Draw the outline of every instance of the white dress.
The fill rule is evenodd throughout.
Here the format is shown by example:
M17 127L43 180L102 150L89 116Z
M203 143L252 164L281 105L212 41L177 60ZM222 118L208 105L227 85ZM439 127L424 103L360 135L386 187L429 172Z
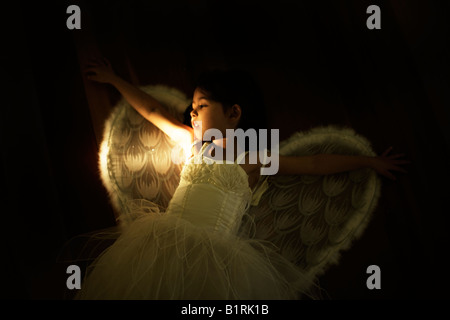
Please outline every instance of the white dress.
M252 192L249 186L247 173L236 163L218 163L203 155L206 146L203 146L202 151L187 162L183 168L179 185L168 206L166 212L162 213L150 201L140 201L135 207L135 214L142 213L123 232L116 242L106 250L90 267L77 297L79 299L297 299L310 284L299 268L276 252L276 248L267 241L251 239L240 234L239 227L252 198Z

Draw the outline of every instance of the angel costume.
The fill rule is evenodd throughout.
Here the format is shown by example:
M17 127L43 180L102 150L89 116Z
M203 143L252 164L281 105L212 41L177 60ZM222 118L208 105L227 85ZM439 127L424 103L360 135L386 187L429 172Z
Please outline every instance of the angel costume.
M262 176L254 190L250 189L247 174L237 162L220 162L210 159L205 152L207 144L182 167L170 161L171 142L164 134L134 111L126 102L122 100L107 122L100 157L102 179L118 214L122 231L120 237L92 263L77 298L82 299L296 299L307 293L316 278L327 266L338 261L339 251L349 248L351 241L361 234L367 224L379 197L380 181L374 172L368 169L328 176ZM317 153L374 154L367 140L355 134L352 130L329 127L298 134L280 144L280 155L304 155ZM175 114L180 115L189 101L177 90L159 86L142 87Z

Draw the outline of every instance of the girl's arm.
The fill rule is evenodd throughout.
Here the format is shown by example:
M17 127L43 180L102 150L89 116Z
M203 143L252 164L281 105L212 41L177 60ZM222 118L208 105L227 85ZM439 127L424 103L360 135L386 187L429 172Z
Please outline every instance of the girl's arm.
M149 121L169 136L173 140L181 145L186 146L191 144L193 140L193 129L185 125L179 121L163 108L160 103L148 94L131 84L127 82L115 74L109 62L105 59L97 60L92 61L85 70L88 79L102 83L108 83L115 87L134 109Z
M409 161L401 160L397 159L405 155L401 154L387 156L392 149L392 146L380 156L375 157L365 156L354 156L331 154L322 154L310 156L289 157L279 156L279 169L278 174L298 174L321 175L326 175L355 170L363 168L372 168L378 173L391 179L396 180L394 175L389 171L394 171L407 172L398 165L410 163Z

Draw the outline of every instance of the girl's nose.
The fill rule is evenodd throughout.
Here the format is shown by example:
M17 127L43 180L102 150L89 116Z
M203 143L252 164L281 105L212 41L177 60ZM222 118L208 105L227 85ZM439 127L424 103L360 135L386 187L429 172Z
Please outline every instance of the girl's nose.
M190 113L191 118L192 117L197 116L197 114L194 108Z

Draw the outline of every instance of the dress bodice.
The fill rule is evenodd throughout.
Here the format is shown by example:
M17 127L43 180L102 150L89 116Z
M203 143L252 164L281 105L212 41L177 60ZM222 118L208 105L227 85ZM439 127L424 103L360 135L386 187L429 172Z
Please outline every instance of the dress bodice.
M252 194L248 181L248 175L237 162L219 161L207 157L202 147L202 151L190 159L185 165L181 173L179 185L174 194L168 206L166 214L174 214L199 226L207 227L219 232L235 232L240 223L242 217L251 202Z

